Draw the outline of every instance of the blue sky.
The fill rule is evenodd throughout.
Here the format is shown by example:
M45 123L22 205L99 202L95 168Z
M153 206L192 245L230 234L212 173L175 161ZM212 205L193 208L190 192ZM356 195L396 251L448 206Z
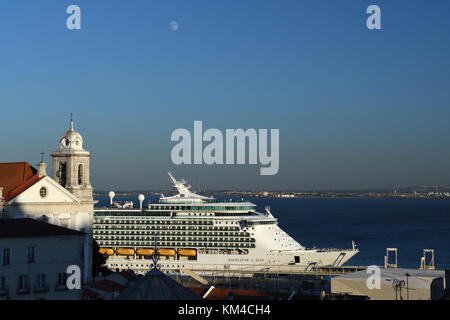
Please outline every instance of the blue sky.
M450 183L450 19L450 2L443 0L421 1L324 1L221 1L137 1L76 0L40 1L7 0L0 2L0 162L27 161L36 165L43 150L48 154L57 148L60 135L67 130L70 112L74 113L76 129L83 135L86 147L92 154L92 183L96 189L156 189L169 187L165 172L170 171L187 179L197 188L222 189L340 189ZM204 128L280 128L280 170L276 176L259 176L259 166L176 166L171 163L170 152L174 144L169 137L175 128L193 129L193 120L202 120ZM380 5L382 13L382 30L371 31L366 28L366 8L372 4ZM73 3L79 5L82 12L82 29L71 31L66 28L66 8ZM174 32L169 27L170 21L178 21L179 29Z

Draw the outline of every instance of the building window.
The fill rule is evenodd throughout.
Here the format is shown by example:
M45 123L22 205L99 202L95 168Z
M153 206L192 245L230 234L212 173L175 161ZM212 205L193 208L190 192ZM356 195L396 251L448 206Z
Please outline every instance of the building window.
M11 263L11 250L10 248L6 248L4 249L3 250L3 265L10 265Z
M1 294L5 294L7 293L6 290L7 292L6 283L6 278L4 277L0 277L0 296Z
M40 188L40 191L39 191L41 198L45 198L47 195L47 189L44 187Z
M59 165L59 169L57 173L58 180L59 184L65 187L66 183L66 163L64 162L60 162Z
M35 252L34 247L28 247L27 256L27 263L34 263L35 261Z
M81 185L83 184L83 166L81 163L78 167L78 184Z
M18 293L28 293L29 291L29 280L27 275L21 275L19 276L18 287Z
M48 287L46 281L46 275L44 274L40 274L36 275L36 278L35 291L44 291L48 290Z
M56 288L59 289L66 289L67 287L66 283L68 278L67 273L58 273L57 276L57 281Z

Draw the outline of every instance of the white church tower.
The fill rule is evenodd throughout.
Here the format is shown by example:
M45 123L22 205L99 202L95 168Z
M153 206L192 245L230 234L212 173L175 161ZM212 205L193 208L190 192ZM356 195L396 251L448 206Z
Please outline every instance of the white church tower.
M55 181L76 197L79 202L78 204L79 212L75 214L76 228L87 233L85 245L85 252L88 253L85 257L85 281L90 279L90 271L92 268L93 216L94 212L93 209L96 202L93 198L93 190L90 181L90 152L83 149L83 141L82 137L74 128L73 120L71 118L69 130L64 133L60 139L59 144L59 148L51 154L52 158L52 176Z
M90 181L90 153L83 149L83 140L80 134L74 130L73 120L70 121L70 129L62 135L59 144L59 149L52 153L52 173L53 179L83 202L93 202L93 190Z

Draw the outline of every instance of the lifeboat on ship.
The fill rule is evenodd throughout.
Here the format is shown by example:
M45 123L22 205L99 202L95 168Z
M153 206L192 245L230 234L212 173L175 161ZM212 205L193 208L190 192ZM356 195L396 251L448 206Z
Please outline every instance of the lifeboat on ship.
M134 255L135 252L134 249L130 248L119 248L116 250L116 254L119 255L127 256Z
M171 249L161 248L163 249L158 249L158 253L163 256L175 256L176 252L175 253L175 249Z
M182 256L186 256L193 257L197 255L197 253L195 249L178 249L178 255Z
M112 248L100 248L99 251L100 254L105 255L112 256L114 253L114 249Z
M145 256L150 256L154 255L154 249L144 248L139 248L141 249L137 249L136 253L138 254L136 255Z

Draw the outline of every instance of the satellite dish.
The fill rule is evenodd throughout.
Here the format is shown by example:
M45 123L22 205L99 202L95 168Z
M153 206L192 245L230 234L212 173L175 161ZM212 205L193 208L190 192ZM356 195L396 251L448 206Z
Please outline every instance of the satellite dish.
M143 194L139 194L138 197L138 199L140 203L140 209L142 209L142 205L144 200L145 200L145 196Z
M114 204L113 203L113 198L115 197L115 193L114 191L110 191L108 194L108 195L110 199L110 205Z

